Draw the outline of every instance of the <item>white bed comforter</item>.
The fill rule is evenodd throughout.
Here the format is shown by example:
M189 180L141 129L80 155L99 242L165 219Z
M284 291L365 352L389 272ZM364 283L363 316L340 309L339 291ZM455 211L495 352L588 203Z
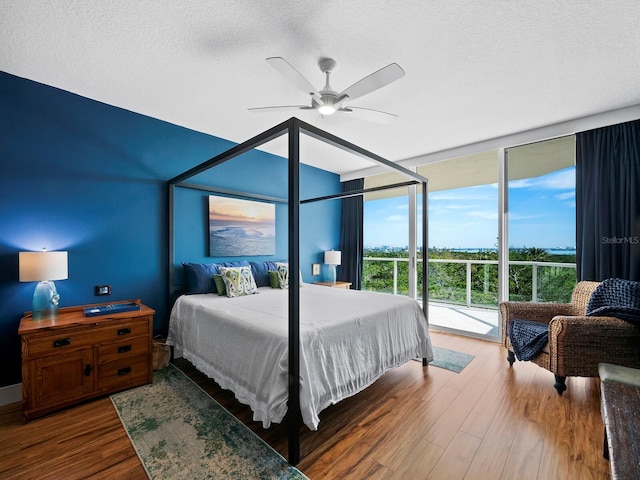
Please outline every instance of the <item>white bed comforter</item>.
M399 366L416 357L432 359L432 352L426 319L418 303L410 298L371 292L348 290L305 284L300 290L300 399L303 422L312 430L317 430L320 412L326 407L363 390L389 369ZM232 298L209 294L182 296L176 302L172 310L167 342L204 373L224 388L233 391L239 401L252 407L254 420L262 422L265 428L282 421L287 409L288 385L287 381L288 357L288 291L263 287L254 295Z

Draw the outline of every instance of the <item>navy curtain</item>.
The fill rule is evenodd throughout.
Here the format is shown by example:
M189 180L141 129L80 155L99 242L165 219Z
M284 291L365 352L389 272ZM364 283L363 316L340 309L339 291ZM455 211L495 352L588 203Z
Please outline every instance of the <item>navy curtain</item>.
M338 270L337 276L338 280L351 282L353 289L361 290L362 280L363 252L363 194L341 199L342 207L340 249L342 252L342 263ZM364 178L342 182L342 192L348 192L364 189Z
M640 120L619 124L576 134L576 234L577 238L576 257L578 279L599 281L609 278L617 278L640 281Z

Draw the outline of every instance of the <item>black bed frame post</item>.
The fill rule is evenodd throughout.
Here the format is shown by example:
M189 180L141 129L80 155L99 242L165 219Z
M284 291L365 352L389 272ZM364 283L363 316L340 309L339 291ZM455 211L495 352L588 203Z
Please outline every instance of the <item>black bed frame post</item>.
M422 280L422 297L423 311L429 325L428 304L428 290L429 292L428 284L429 272L428 259L429 261L428 242L428 183L424 180L422 183L422 240L423 250L422 255L423 259Z
M168 267L167 277L168 283L168 292L167 301L172 302L174 293L173 287L175 282L174 280L175 272L174 274L175 256L175 231L174 227L175 223L175 208L174 204L175 200L175 185L170 183L168 185ZM171 303L168 307L171 308Z
M422 307L427 323L427 328L429 328L429 298L428 291L429 267L428 263L429 259L428 244L428 183L426 180L422 182L422 243L423 247L422 258L423 263L422 274ZM422 363L423 367L427 367L428 363L427 358L422 358Z
M299 218L300 196L299 185L300 127L298 119L293 118L290 123L288 139L289 145L288 180L288 247L289 277L289 304L288 315L289 321L288 396L288 460L291 465L296 465L300 459L300 430L301 424L299 356L300 352L299 305L300 270L299 255Z

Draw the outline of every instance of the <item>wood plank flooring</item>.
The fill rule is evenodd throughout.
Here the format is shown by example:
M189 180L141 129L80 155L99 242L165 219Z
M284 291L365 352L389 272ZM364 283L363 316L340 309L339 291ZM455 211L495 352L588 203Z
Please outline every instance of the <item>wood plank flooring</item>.
M609 464L603 457L603 426L600 412L599 383L597 379L567 379L568 390L560 398L553 387L553 374L527 362L517 362L509 369L504 349L498 344L432 331L434 345L473 354L476 358L459 374L435 367L423 368L419 362L411 362L386 374L367 390L324 411L318 432L302 429L302 460L298 466L310 479L466 479L540 480L559 479L609 479ZM0 408L0 479L68 479L83 478L136 479L147 477L108 398L103 398L23 424L19 404ZM251 420L251 411L184 361L175 363L228 409L285 456L287 449L285 431L281 425L267 430Z

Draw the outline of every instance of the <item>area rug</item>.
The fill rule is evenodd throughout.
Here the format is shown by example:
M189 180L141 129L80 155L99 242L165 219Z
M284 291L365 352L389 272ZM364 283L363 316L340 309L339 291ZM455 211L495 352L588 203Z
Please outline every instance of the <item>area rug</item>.
M308 479L300 471L288 464L285 459L219 404L174 365L154 372L153 383L113 395L111 399L138 455L149 477L153 479Z
M434 357L433 361L429 362L429 365L449 370L454 372L459 373L475 358L474 355L455 351L435 346L432 345ZM422 361L422 359L415 359L418 361Z

